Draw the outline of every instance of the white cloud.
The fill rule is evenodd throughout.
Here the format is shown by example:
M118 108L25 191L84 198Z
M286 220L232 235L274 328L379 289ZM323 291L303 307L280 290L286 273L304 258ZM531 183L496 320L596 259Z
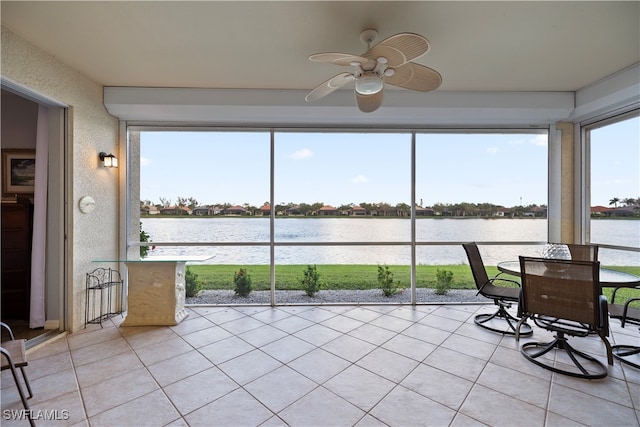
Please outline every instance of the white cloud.
M357 175L356 177L352 178L352 180L351 181L356 184L367 183L368 181L368 179L363 175Z
M535 136L529 141L532 143L537 146L543 146L543 147L548 145L547 135L545 134L540 134Z
M299 150L290 155L290 159L291 158L295 160L299 160L308 158L312 157L314 153L309 149L307 148L303 148L305 149Z
M531 136L527 139L521 138L510 140L508 144L515 145L521 145L526 143L535 145L536 146L547 146L547 134L536 134Z
M497 153L499 150L499 148L497 147L489 147L487 150L488 153Z
M140 165L141 167L150 165L153 162L150 159L146 158L140 157Z

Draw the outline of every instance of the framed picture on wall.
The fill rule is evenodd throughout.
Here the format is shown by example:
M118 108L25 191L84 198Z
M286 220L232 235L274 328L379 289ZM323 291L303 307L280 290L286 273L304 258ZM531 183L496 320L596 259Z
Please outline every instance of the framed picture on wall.
M32 149L2 149L2 189L3 195L24 194L33 194L35 182L35 159L36 151Z

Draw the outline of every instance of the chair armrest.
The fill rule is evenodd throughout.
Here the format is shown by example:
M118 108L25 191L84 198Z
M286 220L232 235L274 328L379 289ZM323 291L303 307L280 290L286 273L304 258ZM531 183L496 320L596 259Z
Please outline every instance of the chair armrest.
M15 338L13 333L11 329L6 323L2 322L0 322L0 326L8 331L9 335L11 340L14 340Z
M609 316L607 298L603 295L599 295L600 314L600 325L605 336L609 336Z
M515 284L519 287L521 287L521 285L519 282L509 279L502 278L498 277L498 276L503 273L499 273L499 274L490 279L481 286L478 291L476 295L477 295L481 294L486 286L490 284L494 284L495 281L502 281L511 283Z
M629 309L631 303L635 301L640 301L640 297L636 297L628 299L624 305L623 312L623 317L626 318L627 318L628 309Z
M517 317L523 317L524 313L523 296L523 290L524 289L520 288L518 301L517 310Z
M615 287L613 290L611 298L611 304L615 304L615 300L616 296L618 290L623 289L634 289L640 291L640 286L631 287L627 287L621 286L619 287Z

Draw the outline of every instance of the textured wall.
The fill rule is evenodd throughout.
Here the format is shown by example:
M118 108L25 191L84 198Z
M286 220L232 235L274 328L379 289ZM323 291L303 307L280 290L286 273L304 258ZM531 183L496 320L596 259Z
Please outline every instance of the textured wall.
M75 331L84 325L85 273L97 267L93 259L118 259L118 169L113 170L102 168L98 163L98 153L102 151L118 153L118 120L108 114L103 104L103 88L42 50L2 26L1 52L2 76L40 94L69 106L69 140L67 156L71 177L69 185L68 205L70 222L69 271L67 286L69 319L68 329ZM90 194L96 201L96 210L89 214L82 214L77 207L78 198Z

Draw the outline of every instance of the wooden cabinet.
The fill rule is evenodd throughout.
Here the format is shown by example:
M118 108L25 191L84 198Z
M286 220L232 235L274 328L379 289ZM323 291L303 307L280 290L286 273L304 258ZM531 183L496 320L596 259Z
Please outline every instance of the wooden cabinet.
M32 227L32 208L29 202L20 202L16 203L1 203L1 226L2 230L1 241L1 266L2 270L1 299L2 319L28 319L30 308L31 263Z

